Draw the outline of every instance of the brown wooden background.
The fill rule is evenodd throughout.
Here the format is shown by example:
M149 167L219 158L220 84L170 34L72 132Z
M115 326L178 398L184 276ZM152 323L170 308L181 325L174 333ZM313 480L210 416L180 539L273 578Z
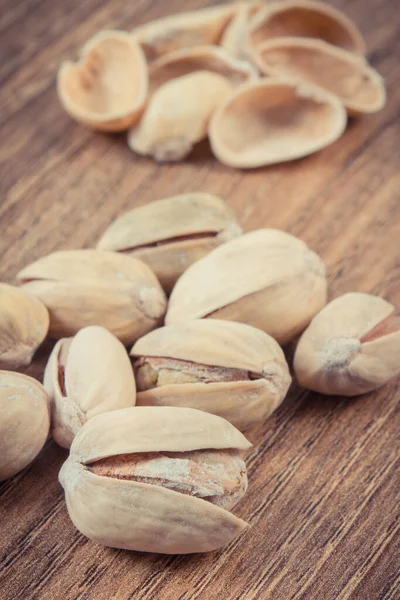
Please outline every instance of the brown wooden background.
M250 172L233 171L214 161L206 144L201 144L187 163L164 166L133 156L122 137L96 134L72 122L60 108L53 83L60 60L73 56L84 41L101 28L128 28L161 15L211 4L197 0L109 0L0 0L1 63L0 158L1 162L0 229L0 280L11 281L19 267L55 249L90 247L116 215L139 204L182 192L198 190L219 194L237 211L246 230L263 226L283 228L301 237L327 261L331 298L352 289L382 295L400 307L400 227L399 126L400 21L398 0L334 0L334 5L347 11L365 34L372 64L384 75L388 90L388 104L382 113L352 123L343 138L326 150L298 162ZM67 514L56 475L67 453L49 441L36 462L24 472L0 486L0 599L5 600L139 599L160 600L307 600L393 600L400 597L399 488L399 379L375 393L350 400L307 393L294 387L281 408L263 425L249 435L255 446L248 460L250 483L248 495L235 512L252 524L247 534L220 553L179 557L132 553L104 548L89 542L74 529ZM27 372L41 378L50 342Z

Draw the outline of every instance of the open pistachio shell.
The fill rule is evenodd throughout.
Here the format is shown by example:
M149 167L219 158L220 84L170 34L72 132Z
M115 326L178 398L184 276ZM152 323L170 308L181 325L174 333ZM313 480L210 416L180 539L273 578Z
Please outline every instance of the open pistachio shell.
M61 65L58 75L58 96L65 110L76 120L97 130L114 132L127 129L140 118L146 100L148 88L148 72L145 57L141 48L131 35L122 31L102 31L89 40L82 48L79 62L66 61Z
M131 355L136 358L134 365L138 388L137 405L185 406L210 412L226 419L242 431L260 423L268 417L284 398L291 380L284 355L277 342L264 332L244 324L211 319L189 321L160 328L138 340L131 350Z
M280 2L274 2L266 5L264 9L258 12L251 21L248 32L247 49L250 56L256 58L258 48L261 43L272 38L290 37L297 37L321 39L330 44L357 54L365 54L365 43L359 31L350 19L345 16L342 12L323 2L308 0L287 0Z
M239 58L243 58L246 56L245 49L245 45L247 36L247 32L251 18L253 18L261 9L265 7L265 3L257 0L255 1L239 2L237 6L235 14L225 29L221 38L219 45L226 50L233 56Z
M327 146L337 140L345 130L347 119L346 112L341 101L334 95L316 86L290 78L277 77L248 83L238 88L214 113L209 126L209 138L214 155L227 166L239 168L253 168L292 160L307 156Z
M240 235L242 230L228 206L219 197L206 193L194 192L163 199L135 209L118 217L103 234L97 246L101 249L122 252L138 258L151 267L166 292L170 292L179 276L193 263L221 244Z
M99 325L108 329L125 344L129 344L160 324L166 308L166 297L156 277L149 267L137 259L119 253L88 249L60 251L50 254L27 266L18 273L17 279L23 289L40 299L48 308L50 316L50 335L56 338L69 337L84 327L91 325Z
M176 14L149 22L134 29L132 33L134 37L142 47L148 60L153 60L159 56L183 48L212 44L218 44L225 28L235 13L235 6L233 3L228 5L211 7L196 11Z
M267 332L280 343L285 343L292 339L306 327L313 317L326 304L327 288L324 264L318 255L313 252L299 239L282 231L270 229L261 229L246 234L219 247L191 266L178 280L171 295L166 318L166 325L201 318L213 318L246 323Z
M340 49L320 40L300 38L276 38L261 44L259 50L260 68L265 75L286 76L300 79L319 86L324 89L339 97L350 115L356 115L376 112L384 106L386 97L383 81L379 74L361 58L345 50Z
M188 408L135 407L115 411L97 416L85 424L74 439L69 457L60 472L60 481L65 491L68 512L76 527L88 538L108 546L132 550L173 554L211 551L222 547L243 531L248 525L219 504L224 497L232 496L232 487L241 487L240 493L235 495L235 503L246 490L245 468L237 453L251 445L232 425L216 416Z
M44 385L50 398L52 422L51 432L54 439L61 446L69 448L75 435L84 423L98 414L135 405L136 389L131 365L126 350L120 341L105 328L97 326L89 326L80 330L74 338L66 338L59 340L55 346L47 364L44 376Z
M30 364L36 350L46 337L49 326L49 314L43 303L33 296L11 285L0 283L0 369L15 369Z
M361 293L348 293L333 300L314 318L299 340L294 359L294 367L299 383L304 387L325 394L352 396L375 390L400 373L400 316L395 314L393 305L378 297Z

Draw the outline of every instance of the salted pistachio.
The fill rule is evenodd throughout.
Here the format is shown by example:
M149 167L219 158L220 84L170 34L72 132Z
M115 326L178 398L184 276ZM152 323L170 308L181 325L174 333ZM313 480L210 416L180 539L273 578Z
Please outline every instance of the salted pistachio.
M118 409L134 406L136 398L136 387L131 365L126 350L120 341L110 331L98 326L90 326L82 329L72 338L61 338L55 346L47 364L44 375L44 385L51 401L51 432L54 439L61 446L69 448L75 435L85 422L99 414Z
M327 286L324 264L318 255L309 249L303 241L285 232L272 229L260 229L246 234L219 247L189 267L177 282L171 295L165 322L169 324L201 318L219 319L246 323L264 331L283 344L291 340L304 329L315 315L326 304Z
M133 36L142 47L148 60L153 60L159 56L183 48L202 45L217 44L221 38L223 31L235 13L235 4L229 4L222 6L215 6L196 11L177 14L155 20L135 28L132 32Z
M321 39L330 44L362 56L366 50L365 43L360 32L351 20L343 13L332 6L322 2L310 0L285 0L281 2L273 2L269 3L253 17L249 25L245 45L247 57L254 60L255 64L259 64L258 53L260 44L273 38L294 37Z
M361 293L347 293L330 302L321 312L316 315L300 339L295 353L294 362L295 373L301 386L324 394L352 396L375 390L400 373L400 316L395 313L394 306L380 297Z
M6 480L19 472L32 462L45 444L49 432L50 422L48 400L46 392L42 385L34 379L23 374L0 370L0 481Z
M235 14L226 27L222 35L219 45L230 53L230 55L239 58L246 58L245 46L247 38L247 31L252 18L263 8L265 7L265 3L261 1L256 0L254 1L238 2Z
M133 357L138 392L137 405L172 406L185 406L202 410L218 415L228 420L241 431L260 423L268 417L284 398L291 381L287 364L283 353L277 342L264 332L244 324L213 319L207 320L202 319L173 324L153 331L137 341L130 352Z
M275 38L261 44L259 48L260 66L261 71L267 75L293 77L317 85L340 98L348 112L352 116L379 111L384 106L386 99L385 87L381 76L363 59L347 51L333 46L321 40L301 38Z
M37 297L47 306L50 316L50 335L55 338L70 337L82 328L91 325L99 325L108 329L125 344L129 344L160 324L166 309L166 297L156 277L149 267L139 260L114 252L86 249L60 251L52 253L23 268L17 275L17 279L23 290Z
M240 453L251 445L245 437L228 422L214 415L188 408L134 407L96 416L82 427L72 443L70 456L61 469L59 479L64 489L69 515L79 531L92 540L108 546L132 550L172 554L212 551L224 546L245 529L247 524L229 511L245 493L247 486L246 468Z
M193 263L221 244L240 235L243 231L228 206L217 196L200 192L194 192L166 198L135 209L118 217L107 229L96 246L101 249L123 252L141 260L151 267L166 292L170 292L179 276Z
M111 30L100 32L90 39L81 49L80 58L77 62L67 61L63 62L58 73L58 96L64 108L72 118L97 130L114 132L127 129L140 118L146 100L148 88L148 71L145 56L140 46L128 32Z
M0 283L0 369L16 369L20 367L29 365L36 350L46 337L49 326L49 314L43 303L33 296L11 285Z
M243 85L230 95L215 111L210 121L208 132L213 153L225 165L237 168L252 168L279 163L305 157L322 149L336 141L344 132L347 122L347 115L342 103L336 96L316 86L292 78L272 77Z

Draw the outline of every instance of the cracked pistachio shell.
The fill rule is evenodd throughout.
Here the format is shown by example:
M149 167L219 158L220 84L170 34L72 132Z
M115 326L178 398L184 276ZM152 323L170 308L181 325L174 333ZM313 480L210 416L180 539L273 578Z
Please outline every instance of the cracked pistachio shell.
M118 251L140 259L151 267L166 292L170 292L179 276L193 263L221 244L242 234L242 230L228 206L217 196L200 192L195 192L175 196L150 203L123 214L114 221L103 234L97 246L100 249Z
M49 326L49 314L43 303L33 296L11 285L0 283L0 369L15 369L30 364L33 356L38 347L46 337Z
M386 100L386 94L383 80L376 70L360 57L320 40L301 38L275 38L260 45L259 52L259 67L264 74L272 76L284 76L296 78L318 86L335 95L341 100L349 114L353 116L376 112L383 108Z
M318 87L292 78L272 77L242 85L234 92L214 112L209 125L209 136L212 150L217 159L225 165L236 168L254 168L302 158L318 151L336 141L344 132L347 122L347 114L342 102L334 95Z
M233 3L228 5L211 7L200 10L173 15L155 20L135 28L132 32L134 37L142 47L148 60L153 60L159 56L183 48L213 44L218 44L225 28L235 13L235 7Z
M242 58L246 57L245 49L245 45L247 37L247 32L251 19L265 6L264 2L258 1L254 1L238 2L235 14L225 29L221 38L219 45L230 53L230 55L238 58Z
M51 402L51 432L54 439L61 446L69 448L75 435L85 422L98 414L135 405L136 389L132 368L126 350L120 341L105 328L97 326L90 326L80 330L73 338L60 339L55 346L47 364L44 376L44 384Z
M400 317L394 313L393 305L376 296L360 293L348 293L330 302L321 312L316 315L300 339L295 353L294 362L295 373L301 386L324 394L352 396L375 390L400 373Z
M149 267L139 260L113 252L86 249L61 251L50 254L27 266L18 273L17 279L23 290L39 298L48 308L50 315L50 335L55 338L70 337L86 326L99 325L108 329L125 344L129 344L160 324L166 309L166 297L156 277Z
M291 340L307 327L313 316L326 304L327 288L324 263L318 255L309 249L303 241L285 232L272 229L260 229L246 234L221 246L194 264L180 277L171 295L165 323L169 324L201 318L213 318L246 323L265 331L282 344Z
M128 32L111 30L98 33L83 46L78 62L66 61L62 64L58 73L58 96L64 108L72 118L96 130L113 132L126 130L140 118L146 99L148 88L148 70L144 54L140 46Z
M203 454L209 458L214 452L216 461L229 462L232 455L248 448L251 444L230 423L214 415L187 408L134 407L115 411L97 416L85 424L74 439L69 457L60 472L60 482L64 489L68 511L75 526L90 539L108 546L132 550L173 554L212 551L224 546L245 529L247 524L227 510L213 503L211 497L207 500L190 494L219 483L212 481L206 463L203 470L198 470ZM217 462L217 474L225 470ZM193 477L197 479L197 486L191 486ZM199 461L196 469L193 458Z
M42 385L33 378L17 373L6 371L0 371L0 481L7 479L18 473L35 459L44 445L48 436L50 423L48 400L46 392Z
M130 352L136 359L135 372L139 374L143 363L146 370L155 366L151 373L159 376L150 389L141 390L138 379L137 405L174 406L186 406L206 411L223 417L242 430L258 424L268 417L284 398L291 381L288 367L282 350L274 339L262 331L241 323L210 319L179 323L160 328L138 340Z

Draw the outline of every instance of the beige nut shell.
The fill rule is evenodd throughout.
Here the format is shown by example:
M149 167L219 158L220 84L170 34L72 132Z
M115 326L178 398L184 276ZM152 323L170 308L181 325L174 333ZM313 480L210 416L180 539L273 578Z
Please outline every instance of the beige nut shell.
M55 252L46 256L27 266L18 273L17 278L23 290L39 298L48 308L50 315L50 335L55 338L70 337L83 327L91 325L100 325L108 329L125 344L131 343L159 324L166 310L166 297L156 277L149 267L139 260L113 252L88 250L70 250Z
M235 14L225 29L221 38L219 45L226 50L233 56L237 58L245 58L246 56L245 46L247 37L247 32L251 19L261 10L265 7L264 2L257 0L253 1L238 2Z
M326 304L327 288L324 265L321 259L300 240L282 231L270 229L261 229L246 234L221 246L193 265L180 277L171 295L166 320L168 324L206 317L246 323L267 332L280 343L285 343L292 339L306 327L312 318Z
M179 452L209 448L230 448L247 449L250 444L232 425L216 416L186 408L135 407L100 415L85 424L76 437L71 447L70 457L60 470L60 481L65 490L67 506L71 519L79 530L92 540L114 547L140 551L159 552L171 554L213 551L226 544L246 528L246 523L229 512L204 500L154 485L99 476L89 471L83 466L103 457L134 453L170 451Z
M338 394L348 396L358 395L378 388L400 373L400 321L399 317L393 319L394 307L381 298L367 294L357 293L348 293L333 300L315 317L300 339L295 353L294 362L295 372L300 385L324 394ZM384 325L388 319L388 326Z
M226 419L241 430L258 424L271 414L284 398L291 380L283 352L275 340L260 330L241 323L211 319L209 320L195 320L171 325L155 330L137 341L130 353L135 357L167 357L205 365L245 370L259 375L259 379L219 383L189 383L169 384L137 393L137 405L173 406L187 406L216 414Z
M97 326L90 326L80 330L73 338L60 339L55 346L45 369L44 384L50 398L52 422L51 431L54 440L63 447L69 448L75 435L84 423L98 414L135 405L136 389L132 368L126 350L120 341L105 328ZM62 376L62 386L60 380Z
M38 347L46 337L49 326L49 314L43 303L33 296L11 285L0 283L0 369L15 369L30 364L33 356Z
M35 459L44 445L49 432L50 420L47 394L42 385L32 378L22 374L6 371L0 371L0 481L7 479L18 473Z

